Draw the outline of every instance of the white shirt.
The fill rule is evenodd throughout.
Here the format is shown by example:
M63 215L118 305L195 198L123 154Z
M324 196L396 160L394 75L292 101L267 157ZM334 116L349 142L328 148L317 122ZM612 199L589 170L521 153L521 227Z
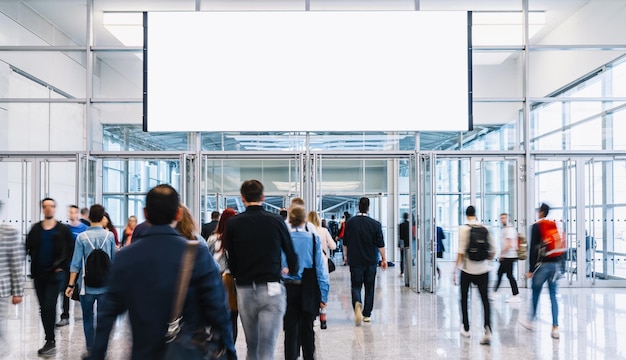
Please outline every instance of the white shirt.
M511 244L511 248L506 251L501 253L502 258L518 258L517 251L518 248L517 233L513 226L508 225L503 227L501 233L501 249L503 249L509 244Z
M477 275L483 274L489 272L489 264L490 260L476 261L471 260L467 257L465 252L469 245L469 241L470 227L467 225L462 225L459 229L459 252L464 255L463 258L463 262L460 267L462 272L463 271L468 274ZM493 238L488 231L488 242L490 246L490 253L495 253L495 244ZM475 220L469 220L468 224L483 225Z

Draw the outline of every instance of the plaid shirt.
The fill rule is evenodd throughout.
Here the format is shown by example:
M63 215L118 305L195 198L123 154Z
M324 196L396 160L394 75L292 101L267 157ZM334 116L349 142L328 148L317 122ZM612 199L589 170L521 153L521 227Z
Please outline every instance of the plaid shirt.
M15 229L6 225L0 225L0 297L17 296L23 296L24 290L24 278L25 260L26 256L25 251L25 246L20 240L19 232Z

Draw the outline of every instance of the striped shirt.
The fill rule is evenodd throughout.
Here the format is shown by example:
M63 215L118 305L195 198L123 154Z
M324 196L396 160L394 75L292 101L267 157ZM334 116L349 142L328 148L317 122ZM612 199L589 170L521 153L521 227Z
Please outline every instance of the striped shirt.
M15 229L9 226L2 224L0 227L0 297L17 296L23 296L25 275L24 272L26 255L25 250L25 246L20 240L19 232Z

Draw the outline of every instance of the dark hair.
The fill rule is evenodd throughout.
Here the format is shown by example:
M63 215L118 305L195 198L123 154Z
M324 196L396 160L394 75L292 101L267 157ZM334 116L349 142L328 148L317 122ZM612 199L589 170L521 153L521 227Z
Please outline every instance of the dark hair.
M220 213L217 211L213 211L211 214L211 218L212 220L216 220L219 219Z
M41 206L43 206L43 203L46 201L52 201L55 207L56 207L56 202L53 198L47 197L41 200Z
M335 215L331 215L331 220L335 220Z
M246 202L257 202L261 201L263 194L264 189L262 183L257 180L251 179L252 180L247 180L242 183L240 190L241 195L242 195Z
M108 220L107 223L106 228L111 231L113 231L115 230L115 226L112 223L110 215L105 210L103 218L105 218Z
M543 213L544 217L547 216L550 210L550 206L545 203L542 203L539 208L539 212Z
M288 215L288 213L286 209L282 208L279 213L279 215L284 219L282 220L286 220Z
M98 204L95 204L90 207L89 212L89 220L93 222L101 222L106 213L105 214L105 209L102 205ZM109 218L109 222L110 224L110 220Z
M408 221L409 217L409 214L405 212L404 214L403 212L403 219Z
M176 218L180 204L180 198L178 192L171 186L167 184L160 184L151 189L146 196L146 217L150 224L157 225L164 225L172 223Z
M77 209L78 211L79 207L75 205L70 205L69 208L72 209Z
M302 225L305 221L306 215L306 211L304 207L298 206L292 206L289 210L289 222L292 226L296 227Z
M361 197L359 201L359 206L358 204L359 212L363 213L367 213L369 210L370 202L369 198L365 197Z
M475 217L476 215L476 210L474 206L470 205L471 206L468 206L465 212L466 216L470 216Z

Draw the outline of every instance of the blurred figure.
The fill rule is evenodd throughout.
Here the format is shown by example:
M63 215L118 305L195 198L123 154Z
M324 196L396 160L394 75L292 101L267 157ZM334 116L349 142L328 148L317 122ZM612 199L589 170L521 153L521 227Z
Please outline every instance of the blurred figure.
M279 214L284 221L287 221L288 217L288 213L287 209L283 208L281 208Z
M198 227L196 222L192 215L187 207L181 204L182 218L176 223L175 229L185 238L189 240L200 240L201 242L206 244L205 239L198 232Z
M329 250L335 250L337 246L330 233L326 228L321 226L320 221L319 215L314 211L310 211L307 216L307 221L315 226L316 231L319 236L321 243L322 250L324 257L324 262L326 271L328 272L328 262ZM290 220L290 222L293 228L293 225Z
M237 320L238 316L237 297L234 279L228 266L228 252L224 247L223 240L225 236L226 228L226 224L230 218L236 215L236 211L231 208L226 208L223 212L219 220L217 228L209 237L207 241L207 245L215 260L219 265L223 283L228 297L228 303L231 314L231 324L233 332L233 338L236 342L238 331L238 327Z
M117 253L115 261L111 266L107 291L99 307L95 340L91 355L92 359L100 360L105 359L110 333L118 315L128 313L132 334L132 348L130 356L132 360L162 358L166 347L165 338L174 302L173 290L178 282L183 255L188 248L188 240L182 237L174 228L177 222L182 216L179 193L169 185L163 184L152 188L146 196L144 213L149 224L140 241L134 241L132 245ZM236 359L225 294L218 268L205 246L198 246L182 316L185 325L181 328L182 336L193 336L188 329L210 326L213 332L226 349L228 359Z
M399 224L398 228L399 230L399 238L398 247L400 251L400 275L403 275L405 267L405 253L404 249L409 246L410 236L410 231L409 214L405 212L403 215L403 222Z
M77 236L88 228L88 225L85 225L81 220L78 206L74 205L70 205L68 209L69 214L68 215L69 223L67 225L71 232L75 242ZM59 327L65 326L69 324L69 318L70 298L63 296L62 299L63 302L62 307L62 312L60 320L55 326ZM65 285L69 284L69 268L66 274L66 283Z
M290 233L295 252L298 258L299 270L297 274L285 275L283 277L287 294L287 305L284 320L284 352L286 360L298 360L301 346L303 359L314 359L315 351L315 333L313 329L313 322L317 314L310 312L313 310L303 308L302 272L306 268L313 268L313 251L315 243L315 264L317 279L321 293L321 301L319 308L324 309L328 300L329 283L327 271L324 266L326 262L322 256L322 245L318 236L309 233L304 230L305 218L305 208L298 206L291 206L288 219L294 231ZM319 224L319 218L315 212L309 212L309 220L312 217L311 213L315 214Z
M86 207L84 207L80 209L80 221L87 226L90 226L90 222L88 218L89 214L89 209Z
M501 283L502 276L505 274L509 280L513 296L505 301L515 303L521 302L519 295L518 297L519 292L516 280L513 274L513 266L517 259L517 232L514 227L508 223L508 214L502 213L500 217L502 227L501 234L501 251L499 260L500 264L497 275L498 276L496 284L492 296L493 299Z
M0 303L0 359L10 354L9 342L6 340L5 331L7 327L7 319L9 312L9 303L5 298L11 296L11 304L16 305L22 302L24 291L24 261L26 257L24 246L20 240L20 235L17 229L15 229L5 224L0 224L0 270L0 297L2 300ZM0 200L0 210L1 212L4 204Z
M130 244L132 241L132 237L135 227L136 229L137 224L137 220L136 216L133 215L128 218L128 220L127 224L124 230L124 239L122 243L122 246L126 246Z
M220 218L220 213L217 211L213 211L211 214L211 221L202 225L201 234L202 238L206 240L215 230L218 224L219 216Z
M110 216L106 211L102 220L102 227L110 231L114 236L116 247L118 250L120 246L120 242L118 233L115 226L113 224L111 220Z
M31 274L40 307L40 315L44 329L46 342L42 348L38 350L38 355L48 356L56 354L55 331L55 323L58 294L67 282L66 272L69 272L69 266L74 247L74 240L68 227L55 220L56 202L53 198L44 198L41 202L42 212L45 218L31 227L26 239L26 249L31 258Z

